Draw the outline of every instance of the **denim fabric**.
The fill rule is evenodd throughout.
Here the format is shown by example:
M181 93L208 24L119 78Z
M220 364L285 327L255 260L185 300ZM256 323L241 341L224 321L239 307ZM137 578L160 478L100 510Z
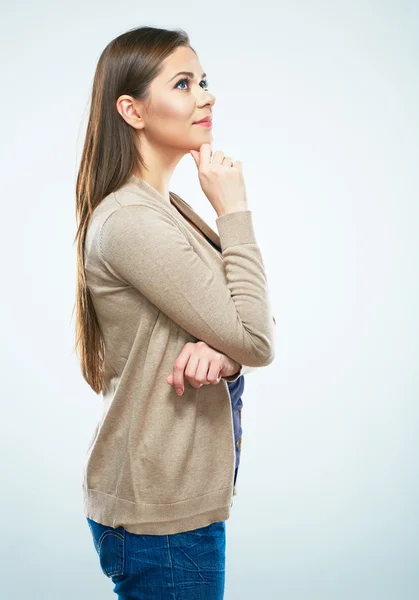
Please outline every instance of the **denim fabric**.
M94 546L99 558L101 570L115 584L113 589L119 600L223 600L225 583L225 552L226 546L225 521L221 521L190 531L175 534L159 535L134 534L127 531L121 526L114 528L100 524L86 517L93 539Z

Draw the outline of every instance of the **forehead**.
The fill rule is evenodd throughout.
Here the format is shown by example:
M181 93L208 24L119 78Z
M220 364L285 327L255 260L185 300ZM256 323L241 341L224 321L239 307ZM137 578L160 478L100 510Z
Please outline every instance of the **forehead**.
M202 75L203 69L197 56L193 50L187 47L178 47L162 62L162 70L159 76L162 79L166 82L180 71L192 71L198 80Z

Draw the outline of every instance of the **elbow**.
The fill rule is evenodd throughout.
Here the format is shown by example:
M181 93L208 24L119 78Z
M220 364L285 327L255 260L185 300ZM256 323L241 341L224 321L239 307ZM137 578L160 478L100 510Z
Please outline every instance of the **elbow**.
M260 366L267 366L271 364L274 361L275 357L275 351L273 346L271 346L268 351L264 354L263 360L263 364Z
M232 358L240 364L245 365L251 368L258 368L270 365L275 360L275 345L276 341L273 323L268 331L246 336L246 338L240 340L241 344L229 348L229 350L223 352Z
M275 357L275 349L274 344L268 344L263 347L246 355L240 362L250 367L264 367L270 365L274 361Z
M255 364L255 366L260 367L264 367L270 365L274 361L275 357L275 344L276 340L275 335L275 331L272 326L270 332L266 335L258 338L258 342L257 349L255 348L254 356L256 356L258 360L258 364ZM244 363L250 366L254 366L249 362Z
M264 366L267 366L274 362L275 358L275 350L273 346L272 346L269 354L266 358Z

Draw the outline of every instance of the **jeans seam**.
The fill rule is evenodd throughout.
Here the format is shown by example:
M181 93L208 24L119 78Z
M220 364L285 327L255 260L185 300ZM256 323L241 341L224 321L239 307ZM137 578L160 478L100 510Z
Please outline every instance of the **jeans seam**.
M173 566L170 550L170 548L169 535L166 535L166 539L168 552L168 557L170 565L171 576L172 584L173 588L174 600L176 600L176 589L174 581Z

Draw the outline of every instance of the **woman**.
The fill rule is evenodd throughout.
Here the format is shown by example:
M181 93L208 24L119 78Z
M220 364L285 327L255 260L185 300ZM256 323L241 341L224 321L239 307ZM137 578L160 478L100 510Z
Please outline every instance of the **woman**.
M119 598L219 600L223 598L225 569L225 521L229 518L238 466L243 373L270 364L274 357L274 320L271 313L266 275L247 203L241 163L211 150L211 126L196 123L211 116L215 98L209 91L206 77L185 31L140 27L118 36L102 52L95 73L89 119L76 188L78 231L76 342L83 376L95 392L103 394L103 412L87 450L83 486L84 509L103 572L115 583L114 590ZM218 235L176 193L169 191L169 180L178 162L188 152L194 157L201 187L217 214Z

